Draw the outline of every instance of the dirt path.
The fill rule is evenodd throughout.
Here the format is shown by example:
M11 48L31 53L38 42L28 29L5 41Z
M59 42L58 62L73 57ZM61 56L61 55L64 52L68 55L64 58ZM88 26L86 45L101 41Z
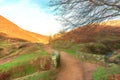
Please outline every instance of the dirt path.
M64 80L62 79L67 80L92 80L92 72L94 72L98 66L95 64L85 62L81 62L75 59L75 58L68 54L64 52L62 52L60 53L61 57L61 64L60 71L59 72L56 80Z
M60 53L61 59L60 57L61 64L60 62L61 65L58 72L57 77L57 79L55 80L92 80L92 72L96 70L97 66L96 64L93 64L85 62L81 62L79 61L75 58L67 53L66 53L62 51ZM52 53L52 49L51 46L47 45L46 44L45 49L48 53ZM12 59L14 58L12 57L13 58L0 59L0 64L4 64L3 63L11 60Z
M93 80L92 77L92 73L97 69L95 68L100 67L98 65L90 63L84 62L79 63L81 64L80 67L81 67L83 71L83 76L84 74L83 78L84 76L84 80Z
M57 78L56 80L92 80L92 72L95 71L98 66L95 64L93 64L85 62L81 62L76 59L70 55L62 51L60 53L61 58L60 62L61 60L61 66L58 73ZM51 53L52 50L50 46L46 46L45 49L47 52Z
M61 66L56 80L84 80L83 73L82 75L83 72L81 67L80 66L80 62L78 61L73 57L68 54L67 54L63 52L60 53L61 57Z

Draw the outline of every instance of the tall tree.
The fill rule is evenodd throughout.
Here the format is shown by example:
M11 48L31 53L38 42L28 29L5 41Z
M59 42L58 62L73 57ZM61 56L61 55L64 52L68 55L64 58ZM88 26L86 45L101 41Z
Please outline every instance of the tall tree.
M119 17L120 19L120 0L50 0L50 6L52 6L55 10L55 12L60 16L60 20L64 23L63 24L69 28L72 27L80 27L78 26L89 24L103 21L117 18Z

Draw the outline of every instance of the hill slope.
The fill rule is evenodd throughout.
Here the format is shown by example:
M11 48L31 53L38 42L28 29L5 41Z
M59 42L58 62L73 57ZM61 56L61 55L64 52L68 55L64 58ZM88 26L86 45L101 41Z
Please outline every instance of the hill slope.
M109 22L109 24L104 24L106 23L102 24L104 23L100 24L86 25L87 26L77 28L69 32L68 32L61 37L62 40L70 40L74 41L78 43L85 42L92 42L100 40L110 39L114 39L115 37L115 39L119 37L120 37L120 26L119 25L115 26L111 25L109 25L113 23L111 22L113 21ZM113 24L115 25L115 23Z
M120 48L120 28L119 24L118 26L113 26L101 24L90 24L92 25L88 25L81 27L75 29L70 31L63 34L62 37L58 38L55 40L54 40L50 43L53 47L61 50L62 49L70 53L70 51L72 55L76 55L73 53L77 53L76 52L78 53L81 52L95 54L103 54L112 53ZM112 25L112 20L111 23Z
M4 35L4 36L13 38L17 38L25 40L32 42L46 43L48 43L48 37L46 36L41 35L36 33L30 32L26 30L24 30L19 27L15 24L8 20L2 16L0 14L0 34Z
M54 75L52 77L50 71L51 72L52 71L50 66L51 64L51 57L44 49L44 48L43 44L37 43L32 43L18 39L11 38L7 38L2 36L0 36L0 80L15 80L13 79L18 80L47 80L47 79L52 80L49 78L53 77Z

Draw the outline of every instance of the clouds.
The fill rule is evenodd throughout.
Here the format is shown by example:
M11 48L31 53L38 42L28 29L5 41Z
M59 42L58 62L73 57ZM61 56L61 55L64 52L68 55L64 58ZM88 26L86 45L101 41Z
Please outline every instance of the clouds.
M43 9L42 7L41 9L41 5L36 3L31 2L31 0L20 0L16 2L9 2L11 3L7 2L7 3L4 2L3 1L3 0L0 0L0 2L2 1L3 3L2 4L1 6L0 4L0 15L2 15L18 25L19 26L23 28L24 29L25 29L35 32L46 35L46 34L48 35L49 34L53 34L59 31L61 27L61 26L56 20L55 22L54 16L49 13L45 13Z

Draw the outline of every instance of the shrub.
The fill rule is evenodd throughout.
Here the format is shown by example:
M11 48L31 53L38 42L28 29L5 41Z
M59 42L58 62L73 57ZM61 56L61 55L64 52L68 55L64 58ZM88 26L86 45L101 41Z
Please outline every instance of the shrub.
M108 79L107 78L106 74L107 76L107 72L104 67L99 67L93 74L93 80L100 80L104 78L104 80Z
M110 50L112 49L110 49L105 45L101 43L90 43L85 46L88 51L88 52L96 54L105 54L112 51Z

